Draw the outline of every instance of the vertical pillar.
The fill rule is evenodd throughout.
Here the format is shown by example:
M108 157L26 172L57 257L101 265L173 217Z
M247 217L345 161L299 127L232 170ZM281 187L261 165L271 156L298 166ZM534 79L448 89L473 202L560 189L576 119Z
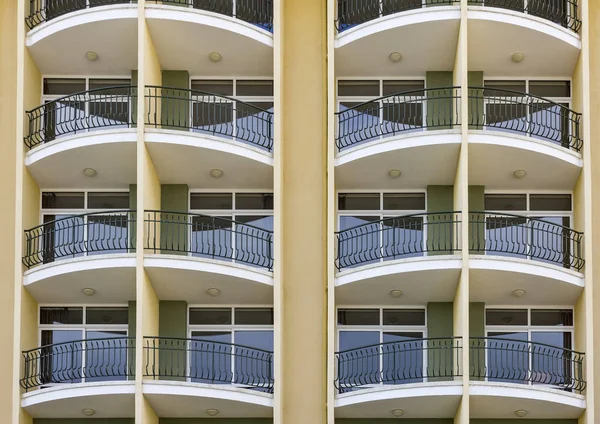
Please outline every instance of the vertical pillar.
M274 422L289 424L317 424L326 422L327 381L326 376L327 314L327 266L326 259L327 223L327 60L326 0L283 0L275 3L275 151L275 271L276 342L275 347L276 374Z

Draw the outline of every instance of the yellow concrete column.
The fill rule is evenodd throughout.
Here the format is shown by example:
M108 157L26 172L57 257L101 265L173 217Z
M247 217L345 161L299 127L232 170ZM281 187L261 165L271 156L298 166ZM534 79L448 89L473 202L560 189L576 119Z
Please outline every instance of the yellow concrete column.
M275 191L275 276L276 338L275 423L296 424L317 424L326 422L327 376L326 370L327 324L327 142L326 120L327 116L327 41L326 0L282 0L275 3L275 86L279 87L275 94L276 126L274 187Z

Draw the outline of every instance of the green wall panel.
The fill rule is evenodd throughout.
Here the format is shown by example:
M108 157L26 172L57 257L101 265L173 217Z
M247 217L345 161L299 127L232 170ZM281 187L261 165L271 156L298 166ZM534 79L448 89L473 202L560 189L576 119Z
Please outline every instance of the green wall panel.
M469 333L470 337L485 337L485 304L482 302L472 302L469 306ZM476 362L471 361L470 375L485 375L485 355L483 350L478 349L470 352L471 355L477 355ZM471 377L472 380L481 380L484 378ZM476 363L478 370L474 369Z
M530 424L577 424L579 420L575 419L530 419L526 420L522 419L470 419L470 424L521 424L525 423Z
M452 337L453 333L453 303L431 302L427 304L427 338L445 338ZM449 340L430 341L430 350L428 350L428 362L430 365L428 368L431 375L445 375L449 377L430 377L428 381L438 381L451 380L453 361L454 351L450 348L453 342ZM434 349L437 347L442 347L445 349Z
M189 92L178 90L174 90L162 89L161 112L162 128L171 129L187 129L189 126ZM186 70L180 71L162 71L162 86L183 89L190 89L189 74Z
M428 255L445 255L451 253L448 249L452 246L452 241L455 239L454 228L451 223L445 224L435 224L435 222L441 220L448 221L449 214L432 215L427 218L430 225L427 230L427 245ZM454 192L453 186L445 186L431 185L427 187L427 213L433 213L450 212L454 210L453 202Z
M187 303L184 301L159 301L159 337L165 337L183 339L187 338ZM167 380L172 380L185 381L186 363L186 352L182 341L176 340L160 340L159 344L166 349L162 352L169 353L159 355L159 368L164 371L173 376L161 378Z
M44 419L40 418L38 419L33 419L33 424L134 424L135 421L134 418L85 418L63 419Z
M129 184L129 210L136 210L137 208L137 184ZM136 238L137 227L132 223L129 228L129 238L130 236L129 245L131 246L135 246ZM135 253L135 249L131 249L131 253ZM135 216L137 217L137 210ZM139 215L142 216L142 214Z
M159 418L159 424L270 424L274 421L270 418L241 418L237 419L229 418L222 418L218 419L214 418Z
M484 111L483 90L479 89L473 89L469 88L469 95L470 97L468 102L469 106L469 129L482 129L484 120ZM483 71L468 71L468 87L483 87Z
M128 337L132 338L131 345L133 347L135 346L136 328L136 301L128 301ZM135 349L130 349L128 352L128 362L132 371L132 374L134 374L135 366ZM129 379L133 380L136 378L132 375Z
M188 186L184 184L167 184L161 186L161 210L168 212L176 212L167 214L163 213L162 218L170 222L161 224L161 249L168 251L165 253L185 255L187 250L188 216L184 214L188 212ZM181 211L181 215L176 213Z
M485 245L485 214L473 214L469 213L468 217L470 221L472 220L476 223L469 223L469 233L470 253L477 254L482 252ZM485 186L469 186L468 188L469 202L468 200L469 207L469 211L485 212L485 201L484 199L485 191Z
M405 419L399 418L397 419L336 419L335 422L337 424L379 424L377 423L386 424L398 423L403 424L453 424L455 420L451 419Z
M448 129L452 128L452 120L454 115L453 111L454 101L452 98L453 89L441 90L427 91L427 129ZM445 88L453 86L453 73L444 71L436 71L434 72L426 72L426 88L430 89L435 88Z
M137 119L137 99L133 98L131 104L131 112L132 122L135 123ZM137 86L138 80L138 71L136 70L132 70L131 73L131 85L133 86Z

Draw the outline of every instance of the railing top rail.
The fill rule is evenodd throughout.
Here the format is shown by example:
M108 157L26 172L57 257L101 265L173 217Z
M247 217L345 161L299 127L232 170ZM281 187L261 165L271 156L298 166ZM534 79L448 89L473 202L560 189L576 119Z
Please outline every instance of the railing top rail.
M367 223L361 224L342 230L337 231L334 233L338 235L346 232L371 225L376 224L392 221L396 219L407 218L419 217L440 215L461 214L461 211L443 211L441 212L433 212L419 213L389 217L384 218L379 220L373 221ZM440 224L445 222L434 222L434 224L440 223Z
M385 346L392 345L397 345L401 344L418 342L431 341L448 341L453 340L461 341L463 336L450 336L448 337L422 338L418 338L407 340L387 342L378 343L364 346L356 348L349 349L342 351L336 351L335 354L337 355L351 352L364 350L366 349Z
M363 102L339 112L335 112L336 115L344 114L368 104L376 102L395 97L402 97L414 95L416 93L424 93L421 97L428 101L425 93L435 91L450 90L455 89L460 91L460 86L448 86L446 87L425 88L419 89L411 90L392 94L379 97ZM430 98L429 100L435 100L435 98ZM446 96L441 98L447 98Z
M482 90L484 91L483 97L507 97L505 96L500 96L488 95L484 93L486 92L503 93L507 93L511 95L510 97L515 97L532 98L537 99L544 103L548 103L561 108L561 109L566 110L575 115L579 117L581 113L576 112L566 106L563 105L556 102L543 97L524 92L516 91L518 90L501 89L485 87L473 86L468 86L469 90ZM473 97L469 92L469 98Z
M209 343L217 345L234 347L246 349L268 354L272 354L274 352L263 349L252 347L245 345L234 343L221 342L217 341L210 340L198 338L183 338L173 337L151 336L144 336L143 338L146 340L158 340L183 341L187 342L189 341Z
M23 356L24 355L38 351L44 349L56 347L81 343L92 342L114 341L119 340L131 340L135 341L135 337L127 336L123 336L119 337L96 338L92 339L82 339L63 342L45 345L34 348L27 350L22 351Z
M76 214L46 222L29 229L24 230L25 233L28 233L44 227L48 225L76 218L88 216L101 215L113 214L116 216L122 216L118 214L129 213L134 213L137 211L134 209L126 209L114 210L110 210L89 212L80 214Z
M82 91L63 96L59 98L50 101L25 112L29 115L37 111L46 107L50 104L55 104L70 98L74 98L78 96L87 95L92 95L99 92L125 88L130 89L137 89L137 86L127 85L114 85L116 86L111 86ZM128 94L117 93L113 93L108 95L117 96L128 96Z
M529 221L535 221L554 226L571 232L579 235L583 235L583 232L578 231L568 227L538 218L531 217L523 215L519 215L507 213L500 211L499 212L493 211L469 211L469 214L488 215L495 215L499 217L516 218L525 219Z
M499 342L511 342L531 345L536 346L541 346L564 351L577 355L585 356L585 353L562 347L550 345L545 343L537 342L526 340L522 340L506 338L482 337L478 336L478 337L472 336L474 337L470 337L470 340L479 340Z
M268 230L249 224L217 216L208 215L195 213L185 212L168 211L162 210L145 210L146 213L150 212L151 213L160 213L178 215L192 216L206 218L211 218L230 223L238 225L244 225L242 226L262 231L266 233L273 234L273 230Z
M248 106L270 115L274 113L267 110L229 96L208 92L190 89L167 86L147 85L144 87L149 88L167 90L174 90L183 91L200 96L212 96L224 99L231 102L240 103ZM171 95L167 98L177 98ZM182 99L180 100L192 100L188 98ZM152 94L146 94L146 97L148 97ZM167 97L161 95L159 97Z

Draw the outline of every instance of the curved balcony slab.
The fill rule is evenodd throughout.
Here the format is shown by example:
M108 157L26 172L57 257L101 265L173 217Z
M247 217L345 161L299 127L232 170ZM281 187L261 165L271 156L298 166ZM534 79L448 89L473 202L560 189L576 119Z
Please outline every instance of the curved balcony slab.
M263 269L225 261L175 255L151 254L144 257L144 265L160 300L179 300L185 298L189 303L224 304L273 304L273 274ZM209 288L218 288L222 293L217 297L211 297L205 292Z
M389 304L391 299L389 294L391 290L403 290L403 296L393 300L394 304L424 304L431 302L453 301L462 266L462 262L459 256L433 256L395 260L375 263L355 268L348 268L338 273L335 279L336 301L339 305L368 304Z
M134 417L134 398L135 388L134 381L124 381L114 382L65 384L61 386L45 388L28 393L22 395L21 406L32 418L79 418L83 417L82 409L89 408L96 410L94 418L123 418Z
M268 31L250 23L235 18L220 14L183 6L158 5L147 3L145 11L148 25L161 66L166 69L186 69L192 75L225 75L268 76L273 74L273 35ZM225 60L215 64L209 60L208 55L215 51L219 52ZM172 43L172 39L185 40L205 40L201 43L189 42Z
M217 385L171 381L160 381L144 380L143 387L143 393L159 417L180 418L195 418L207 416L206 409L219 409L219 418L265 418L273 416L273 395L221 384Z
M37 266L24 273L23 284L30 294L40 303L71 303L75 304L86 303L121 303L135 299L135 254L106 254L108 255L82 257L59 260L55 262ZM80 291L84 288L92 288L97 291L93 297L86 296Z
M25 164L36 182L42 187L65 188L101 188L106 187L127 188L131 182L136 180L136 143L137 137L135 129L110 129L92 131L68 136L60 137L53 141L36 146L26 154ZM95 178L86 177L81 171L85 168L91 168L96 170L97 174Z
M451 70L453 66L460 21L460 6L436 6L402 12L375 19L346 30L337 35L335 39L335 64L337 76L407 75L419 75L430 69ZM404 59L400 64L391 62L388 58L390 53L398 50L397 40L408 40L412 42L403 44L401 53ZM422 51L428 51L427 59L423 60Z
M462 382L448 382L424 383L389 386L381 388L360 390L336 396L335 405L335 418L395 418L390 411L394 409L403 409L405 412L402 418L450 418L454 417L462 396Z
M472 255L469 260L471 301L509 305L552 305L575 304L584 287L584 276L579 272L540 262L512 257L489 255ZM515 297L512 292L518 289L526 290L526 295L520 298Z
M469 130L469 184L484 185L488 189L511 189L572 190L575 186L583 165L583 161L580 153L564 148L557 144L518 134L491 130ZM514 170L525 170L528 174L522 179L518 179L513 176Z
M483 71L486 76L519 76L528 75L565 77L573 74L581 47L581 40L578 34L570 30L543 18L507 9L491 7L468 6L469 30L469 69ZM511 61L511 57L516 51L525 54L523 62L516 64ZM558 62L557 57L561 58Z
M114 5L94 7L73 12L57 17L30 30L26 37L26 45L39 70L43 74L68 75L82 74L109 75L129 75L132 69L137 69L137 4L120 4ZM95 51L102 60L92 62L86 59L86 51Z
M165 184L186 184L191 187L229 188L233 187L264 189L271 188L273 184L273 157L271 153L244 143L199 133L177 130L147 129L146 134L147 146L161 182ZM221 169L223 173L222 177L216 179L210 176L210 170L216 168Z
M335 160L336 172L336 185L340 190L347 189L391 189L425 187L429 185L436 185L453 184L461 141L460 130L432 130L430 131L410 132L393 137L388 137L378 140L365 142L355 147L345 149L338 153ZM388 172L392 169L399 169L402 173L401 177L397 179L390 178Z
M514 410L528 410L527 419L576 419L583 413L586 407L586 402L584 396L550 388L537 386L526 386L522 384L487 382L470 382L470 417L475 418L498 419L514 419Z

